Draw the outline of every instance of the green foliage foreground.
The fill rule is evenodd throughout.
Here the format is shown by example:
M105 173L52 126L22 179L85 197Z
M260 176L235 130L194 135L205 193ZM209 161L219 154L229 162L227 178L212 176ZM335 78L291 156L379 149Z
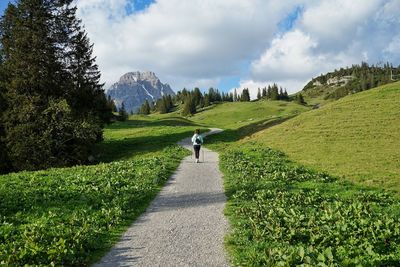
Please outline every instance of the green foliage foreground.
M225 176L226 188L229 200L227 210L231 223L231 232L227 241L235 266L394 266L400 262L400 225L399 212L400 202L398 198L388 193L354 186L323 173L319 173L290 162L282 153L254 145L247 145L245 148L230 150L222 154L221 163Z
M120 161L92 166L85 166L34 172L23 172L0 176L0 265L12 266L31 265L73 265L77 266L88 265L102 251L110 247L113 242L127 225L144 210L147 205L159 190L161 186L171 174L187 151L177 146L171 146L166 148L157 156L140 159L135 158L128 161Z

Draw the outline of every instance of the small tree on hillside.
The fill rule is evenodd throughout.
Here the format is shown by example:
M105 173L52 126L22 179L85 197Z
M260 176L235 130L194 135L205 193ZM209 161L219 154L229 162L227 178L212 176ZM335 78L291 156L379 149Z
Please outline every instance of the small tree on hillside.
M306 103L301 93L295 96L297 97L295 99L296 103L303 105L307 104Z
M165 97L162 98L157 101L157 110L161 113L159 114L163 114L168 113L168 108L167 106L168 104L165 98Z
M188 94L185 99L182 111L182 115L185 116L187 116L192 115L196 113L196 107L195 100L191 94Z
M204 107L206 107L210 106L210 101L209 96L210 95L206 94L204 96Z
M128 114L125 108L125 105L123 101L119 110L119 118L121 121L125 121L127 120L129 115Z
M258 100L260 100L262 97L260 88L258 88L257 99Z
M149 103L147 100L147 98L144 103L142 105L139 111L140 114L146 115L150 114L150 109L151 111Z
M246 87L246 89L243 89L241 97L241 101L246 102L250 101L250 96L249 91Z
M262 97L265 98L267 97L267 90L265 86L262 90Z
M234 89L233 100L234 102L238 101L238 96L236 88Z

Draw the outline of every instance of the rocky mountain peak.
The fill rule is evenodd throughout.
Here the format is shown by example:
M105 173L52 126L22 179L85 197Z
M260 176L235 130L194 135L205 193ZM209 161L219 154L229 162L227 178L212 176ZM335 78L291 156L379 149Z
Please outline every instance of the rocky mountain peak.
M128 112L136 112L142 104L147 100L151 103L161 98L165 95L173 95L175 94L171 88L168 84L163 84L159 79L154 72L148 71L140 72L139 70L134 72L129 72L125 74L120 77L119 81L112 85L107 92L115 102L118 108L124 103L125 107Z
M119 82L122 83L129 83L142 81L155 82L159 81L159 79L154 72L149 71L141 72L137 71L135 72L129 72L125 74L122 76L121 77Z

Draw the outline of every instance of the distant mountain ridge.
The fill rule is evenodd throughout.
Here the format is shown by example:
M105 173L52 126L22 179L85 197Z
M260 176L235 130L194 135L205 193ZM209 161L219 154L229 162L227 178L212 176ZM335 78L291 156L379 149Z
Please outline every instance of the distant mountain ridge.
M127 112L137 112L140 107L146 100L150 103L154 102L166 95L176 95L169 85L161 82L154 72L148 71L143 72L137 71L135 72L129 72L120 77L119 81L115 83L107 90L107 94L113 99L117 107L120 108L123 102Z

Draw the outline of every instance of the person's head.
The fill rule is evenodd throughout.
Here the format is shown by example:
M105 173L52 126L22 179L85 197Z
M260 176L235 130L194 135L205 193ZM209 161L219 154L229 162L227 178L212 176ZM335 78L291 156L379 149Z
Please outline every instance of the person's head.
M196 134L200 134L200 129L197 129L193 132Z

